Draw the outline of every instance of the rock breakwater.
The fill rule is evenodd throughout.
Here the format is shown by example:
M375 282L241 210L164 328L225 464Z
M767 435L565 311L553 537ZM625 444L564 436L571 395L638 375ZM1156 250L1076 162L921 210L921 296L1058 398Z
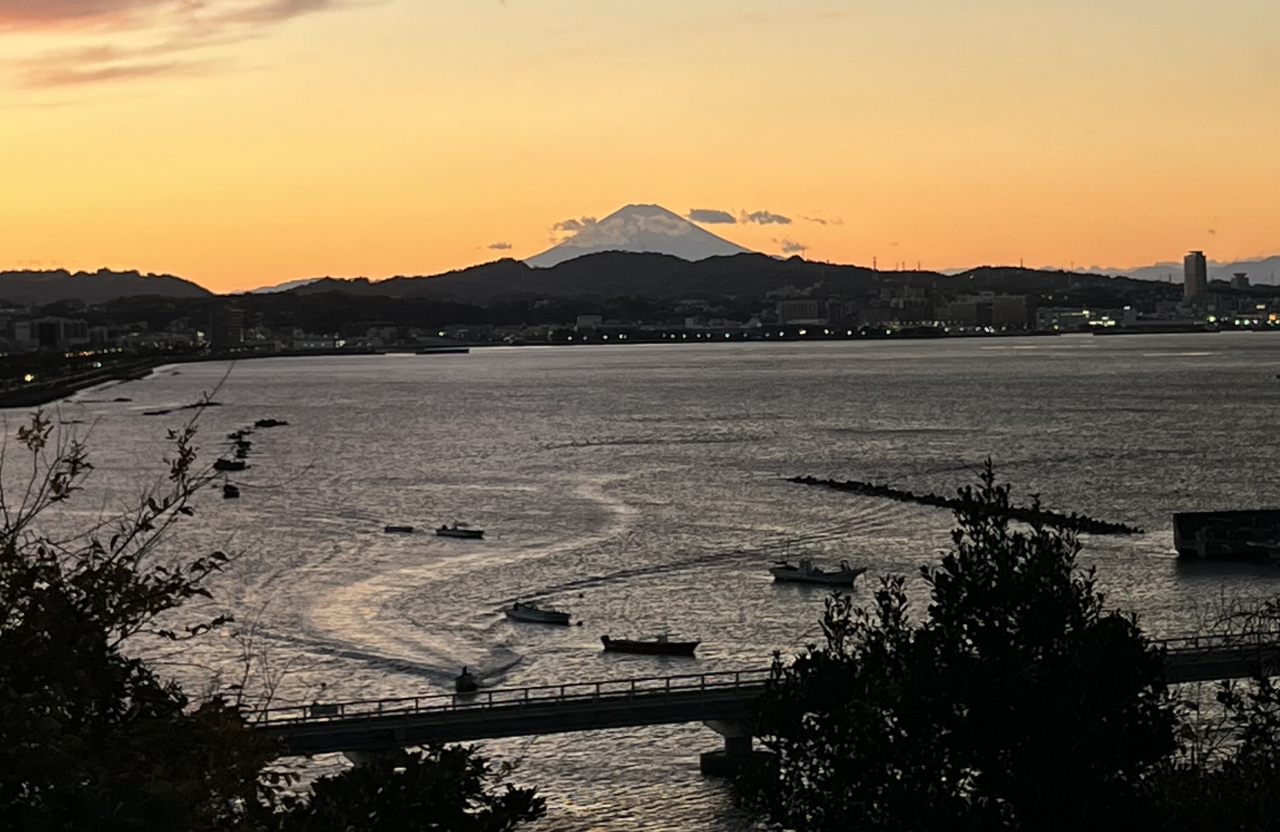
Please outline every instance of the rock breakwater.
M1069 514L1050 510L1035 506L1011 506L1003 513L1007 518L1028 523L1036 523L1061 529L1090 534L1143 534L1144 530L1138 527L1102 520L1073 512ZM816 478L811 476L788 477L789 482L812 486L819 486L866 496L877 497L955 510L963 506L962 500L957 497L947 497L932 493L918 494L912 491L894 488L888 485L853 480L843 481Z

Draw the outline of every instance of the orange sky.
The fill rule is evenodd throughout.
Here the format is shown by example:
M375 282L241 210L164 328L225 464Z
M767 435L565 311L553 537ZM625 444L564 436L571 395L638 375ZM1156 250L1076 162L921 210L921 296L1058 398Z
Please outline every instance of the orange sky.
M429 274L502 256L529 257L555 242L552 225L568 218L605 215L628 202L656 203L683 214L694 208L783 214L791 223L704 226L741 245L776 254L790 241L818 260L947 268L990 263L1133 266L1174 259L1195 247L1222 261L1280 253L1280 4L1267 0L555 0L0 0L0 268L126 268L178 274L220 292L321 275Z

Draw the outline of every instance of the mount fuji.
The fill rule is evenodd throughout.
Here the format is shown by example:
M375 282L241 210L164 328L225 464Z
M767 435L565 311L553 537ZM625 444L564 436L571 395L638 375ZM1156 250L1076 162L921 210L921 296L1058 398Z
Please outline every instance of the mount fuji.
M623 207L602 219L585 218L561 223L558 227L572 235L553 247L524 261L528 266L544 268L587 254L609 251L648 252L672 255L690 261L702 260L710 257L749 253L750 250L718 237L659 205L632 204Z

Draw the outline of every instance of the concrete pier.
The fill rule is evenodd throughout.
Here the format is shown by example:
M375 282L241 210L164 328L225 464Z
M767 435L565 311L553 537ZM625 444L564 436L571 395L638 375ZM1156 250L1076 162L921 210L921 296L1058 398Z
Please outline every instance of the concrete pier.
M731 774L769 752L754 750L750 719L771 677L769 668L681 676L636 678L509 689L484 690L463 698L452 693L272 709L254 715L254 728L282 740L294 755L343 752L358 765L368 759L365 755L391 749L496 738L652 725L702 722L724 738L724 747L700 755L700 768L706 774ZM1154 644L1164 651L1166 679L1173 684L1280 674L1280 636L1279 632L1165 639Z

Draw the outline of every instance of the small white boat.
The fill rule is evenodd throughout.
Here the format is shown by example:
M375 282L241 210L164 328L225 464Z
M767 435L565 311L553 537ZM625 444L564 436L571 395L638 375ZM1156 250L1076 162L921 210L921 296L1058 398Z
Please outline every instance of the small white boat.
M857 577L867 571L866 567L852 567L847 560L841 560L839 570L826 571L814 565L811 559L805 558L799 560L798 565L793 565L783 560L769 570L776 581L845 586L851 586Z
M548 607L540 607L533 603L516 601L510 607L504 607L503 611L507 618L517 621L563 625L569 625L571 614Z

